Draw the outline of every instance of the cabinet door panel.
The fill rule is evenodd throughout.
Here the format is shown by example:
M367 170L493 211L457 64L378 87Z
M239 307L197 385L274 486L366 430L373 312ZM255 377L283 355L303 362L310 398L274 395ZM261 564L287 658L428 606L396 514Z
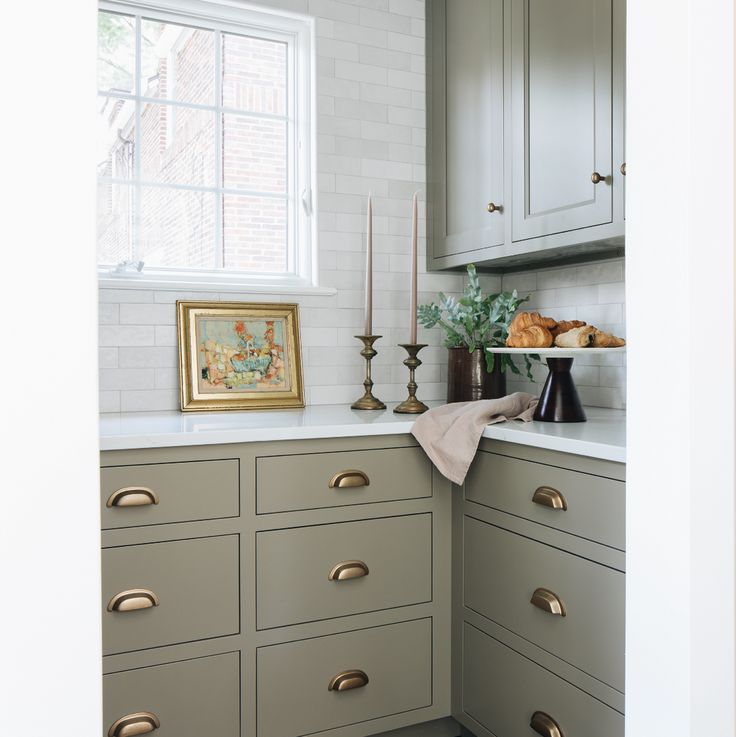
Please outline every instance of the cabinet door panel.
M437 258L504 244L503 173L503 0L464 0L464 2L444 2L435 4L438 26L445 29L435 35L434 98L435 151L432 159L437 167L435 209L436 234L434 254ZM489 213L488 206L492 201L499 209Z
M525 0L512 4L511 63L513 240L517 241L612 222L612 0ZM595 185L590 177L596 171L606 179Z

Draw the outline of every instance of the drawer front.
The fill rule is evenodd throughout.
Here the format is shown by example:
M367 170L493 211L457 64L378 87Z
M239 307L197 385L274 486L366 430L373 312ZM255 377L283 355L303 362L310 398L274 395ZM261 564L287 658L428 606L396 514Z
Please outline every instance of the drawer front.
M625 482L485 452L479 452L466 479L465 494L468 500L622 550L625 550ZM549 489L536 494L538 502L534 501L536 490ZM561 497L567 509L559 507ZM558 506L546 506L544 502Z
M498 737L529 737L538 733L529 726L535 712L541 712L551 717L560 727L559 734L565 737L624 737L624 717L618 712L465 622L463 636L463 711Z
M414 515L262 532L257 533L257 620L259 629L281 626L431 601L432 594L432 535L431 514Z
M102 529L109 529L239 516L239 460L216 460L208 461L111 467L101 468L101 505Z
M257 658L258 737L297 737L428 706L432 703L431 619L414 621L272 646L259 648ZM368 684L347 690L329 690L328 686L335 677L350 670L359 670L368 677Z
M102 549L102 564L103 652L107 655L237 633L239 629L239 540L237 535L224 536ZM126 591L149 591L120 599L119 610L107 611L115 596ZM151 607L151 597L159 602Z
M158 737L234 737L240 733L240 675L239 652L220 655L109 674L103 677L103 735L107 736L112 725L127 716L143 713L152 714L161 725L152 733ZM142 721L144 729L147 717L138 717L137 721ZM144 734L133 730L129 734Z
M431 496L431 463L419 447L370 450L286 456L261 457L257 459L257 513L262 514L410 499Z
M622 692L624 688L625 577L623 573L466 516L464 542L464 559L465 605ZM532 604L531 599L538 588L555 594L561 603L566 615L555 614ZM557 603L548 594L540 593L537 600L540 606L554 608Z

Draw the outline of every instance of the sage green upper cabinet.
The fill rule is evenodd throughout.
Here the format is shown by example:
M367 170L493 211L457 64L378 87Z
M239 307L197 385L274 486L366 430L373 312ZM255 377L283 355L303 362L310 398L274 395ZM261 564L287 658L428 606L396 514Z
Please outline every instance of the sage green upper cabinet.
M432 120L430 126L436 154L435 222L435 259L463 253L469 259L475 259L482 248L502 245L505 237L503 198L503 0L464 0L460 2L435 2L431 6L432 22L436 30L430 63L432 67Z
M514 0L511 4L511 105L513 242L612 222L612 0Z
M497 272L621 255L624 243L624 104L625 0L427 0L428 143L428 200L430 215L428 262L429 269L459 268L470 262Z

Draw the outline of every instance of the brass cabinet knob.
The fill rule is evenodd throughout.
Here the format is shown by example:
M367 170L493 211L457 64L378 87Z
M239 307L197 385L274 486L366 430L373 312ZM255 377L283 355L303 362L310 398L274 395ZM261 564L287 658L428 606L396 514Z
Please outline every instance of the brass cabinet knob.
M536 732L543 737L564 737L564 733L558 723L549 715L541 711L536 711L532 716L530 723L530 727Z
M620 169L620 173L624 176L626 176L626 162L624 162L623 164L622 162Z
M341 581L364 577L369 574L369 568L363 561L357 560L351 560L338 563L333 567L328 575L328 579L332 581Z
M107 612L125 612L151 608L159 606L160 602L159 598L153 591L146 589L133 589L120 592L111 598L107 606Z
M125 716L115 721L108 730L108 737L134 737L152 732L160 727L160 720L156 715L150 712L137 712Z
M344 691L364 687L369 683L369 679L366 673L361 670L356 669L344 671L338 674L331 679L328 685L328 690L333 691Z
M370 485L369 477L363 472L359 470L345 470L337 473L329 480L328 488L356 488Z
M529 602L536 607L550 614L565 617L566 611L564 604L558 595L546 588L536 588Z
M535 491L532 498L533 503L553 509L565 511L568 507L564 496L557 490L548 486L540 486Z
M489 202L487 206L487 210L489 213L500 212L501 208L501 206L494 203L493 202Z
M107 500L106 505L108 508L117 507L125 507L155 505L159 503L158 495L151 489L147 487L138 486L121 488L113 492Z
M593 184L598 184L602 182L605 182L606 177L597 172L594 171L591 176L591 180Z

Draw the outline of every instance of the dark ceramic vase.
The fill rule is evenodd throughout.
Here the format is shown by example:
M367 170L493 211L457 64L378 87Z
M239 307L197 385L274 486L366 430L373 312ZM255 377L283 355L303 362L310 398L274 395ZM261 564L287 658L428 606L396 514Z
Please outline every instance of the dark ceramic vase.
M448 403L498 398L506 395L506 374L500 370L501 363L497 354L492 373L487 371L484 350L477 349L471 353L466 347L448 349Z

